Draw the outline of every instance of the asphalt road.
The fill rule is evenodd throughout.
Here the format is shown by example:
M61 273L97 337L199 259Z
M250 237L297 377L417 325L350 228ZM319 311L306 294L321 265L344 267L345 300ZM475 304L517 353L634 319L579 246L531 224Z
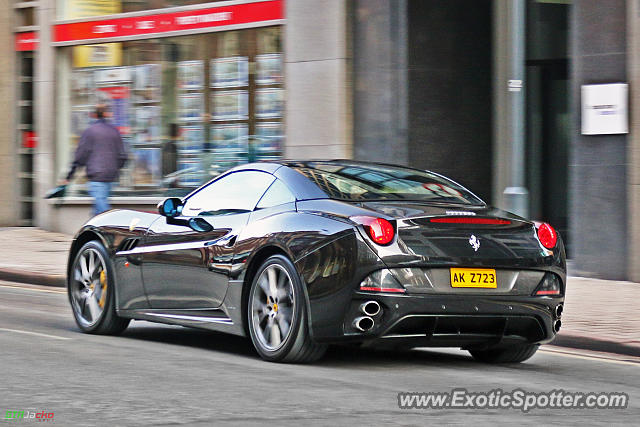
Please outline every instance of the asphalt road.
M257 425L341 425L514 424L574 424L597 425L636 424L640 416L640 364L580 355L570 355L541 350L529 361L519 365L491 366L476 363L464 352L453 350L417 350L401 353L379 352L363 349L332 348L324 359L313 365L288 365L263 362L256 356L247 340L220 334L134 321L127 331L120 337L94 336L80 333L73 320L65 293L60 290L27 288L0 282L0 420L4 420L6 411L54 412L54 423L58 425L111 425ZM454 387L478 392L501 388L508 391L519 388L533 392L549 392L556 389L585 392L625 392L630 396L628 409L534 409L526 413L516 409L399 409L397 392L450 392Z

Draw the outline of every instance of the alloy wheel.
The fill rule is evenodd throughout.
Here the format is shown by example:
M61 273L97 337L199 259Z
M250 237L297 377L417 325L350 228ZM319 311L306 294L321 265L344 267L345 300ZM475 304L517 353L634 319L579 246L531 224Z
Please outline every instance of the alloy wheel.
M72 272L71 295L73 308L79 322L86 327L90 327L96 324L104 311L107 299L108 285L106 264L102 255L95 248L87 248L81 254L77 256Z
M250 306L252 326L261 345L268 351L275 351L281 348L291 334L291 327L294 321L295 295L294 287L289 273L281 265L272 264L262 271L256 283Z

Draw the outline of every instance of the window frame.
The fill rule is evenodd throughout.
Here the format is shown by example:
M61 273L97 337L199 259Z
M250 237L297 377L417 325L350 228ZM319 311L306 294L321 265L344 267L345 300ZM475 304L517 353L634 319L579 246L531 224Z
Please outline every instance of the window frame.
M219 176L198 188L183 198L183 213L187 208L187 204L189 200L212 185L223 179L237 174L251 172L257 172L265 175L272 178L272 180L268 186L265 189L258 197L256 201L251 210L247 210L247 213L254 212L258 204L264 195L273 184L277 178L272 174L268 172L262 170L256 169L241 169L243 170L231 171ZM197 215L189 215L192 216L199 216Z
M275 179L260 198L254 209L254 211L276 207L291 203L294 203L298 200L295 194L283 180L279 178L274 176ZM258 207L262 201L267 195L269 191L277 182L281 183L291 196L292 200L288 201L275 205L263 207Z

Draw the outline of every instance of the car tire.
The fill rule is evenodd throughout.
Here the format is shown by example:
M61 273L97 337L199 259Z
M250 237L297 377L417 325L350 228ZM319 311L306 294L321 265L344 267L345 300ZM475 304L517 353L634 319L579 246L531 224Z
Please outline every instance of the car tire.
M539 344L527 344L508 347L483 350L468 350L474 359L486 363L517 363L525 361L534 355L539 348Z
M91 241L82 246L75 257L69 273L67 288L69 298L76 323L83 332L94 334L115 335L124 332L131 320L117 316L115 305L115 279L113 266L105 247L98 241Z
M307 309L302 280L291 261L287 257L280 255L274 255L265 260L253 277L248 295L247 308L247 322L249 334L254 347L259 355L265 360L273 362L300 363L308 363L320 359L326 351L327 345L317 343L313 341L309 333Z

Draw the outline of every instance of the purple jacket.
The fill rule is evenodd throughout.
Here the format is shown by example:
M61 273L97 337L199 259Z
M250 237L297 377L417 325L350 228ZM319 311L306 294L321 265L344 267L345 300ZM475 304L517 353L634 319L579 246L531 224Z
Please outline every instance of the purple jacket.
M118 130L102 118L90 126L82 135L75 153L74 161L67 177L67 181L71 179L77 167L85 166L87 176L89 181L108 182L115 182L118 178L118 171L126 164L127 157L122 139Z

